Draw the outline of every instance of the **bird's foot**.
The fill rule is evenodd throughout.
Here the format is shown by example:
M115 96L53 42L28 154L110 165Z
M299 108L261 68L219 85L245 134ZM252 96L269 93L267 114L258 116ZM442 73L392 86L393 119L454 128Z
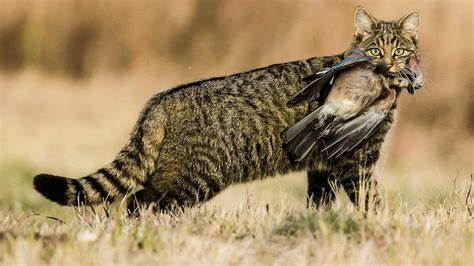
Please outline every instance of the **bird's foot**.
M395 77L391 79L390 78L390 82L389 86L392 87L396 87L401 89L405 89L409 86L410 82L407 78L397 77Z

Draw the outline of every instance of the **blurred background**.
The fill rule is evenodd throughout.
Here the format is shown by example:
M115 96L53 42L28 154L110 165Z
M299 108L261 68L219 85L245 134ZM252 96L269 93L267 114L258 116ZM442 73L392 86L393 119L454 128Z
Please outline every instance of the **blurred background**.
M80 177L111 161L124 143L145 101L156 92L193 80L239 72L280 62L341 53L348 47L354 31L353 14L358 5L365 6L377 19L394 20L417 8L422 14L419 40L426 86L414 96L403 95L399 108L398 122L391 132L378 165L377 176L387 197L400 197L409 203L421 200L437 200L446 188L459 182L466 185L472 172L474 115L473 86L473 7L471 1L428 0L424 1L393 1L238 0L122 1L78 1L46 0L40 1L0 0L0 208L42 209L53 206L33 191L31 184L33 175L44 172L73 177ZM236 199L270 201L280 197L289 197L289 202L304 208L306 184L304 172L232 188L209 203L220 205L233 204Z

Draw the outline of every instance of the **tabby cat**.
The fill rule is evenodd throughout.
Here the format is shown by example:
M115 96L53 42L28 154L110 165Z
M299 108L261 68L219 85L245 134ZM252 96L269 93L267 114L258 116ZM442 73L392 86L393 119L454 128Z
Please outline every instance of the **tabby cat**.
M323 200L333 198L330 181L336 181L342 185L352 200L356 202L359 185L370 180L385 137L394 120L394 108L378 127L374 135L360 144L357 148L337 158L328 159L321 151L322 147L316 147L302 162L291 162L283 151L280 135L282 131L318 107L318 102L305 103L291 108L286 105L289 98L309 83L304 78L340 61L343 54L332 56L315 58L278 64L245 72L188 83L155 95L147 102L134 127L129 141L121 150L113 161L89 175L78 179L74 179L46 174L37 175L34 179L34 188L47 198L62 205L74 206L80 204L91 205L118 200L141 184L144 188L135 193L129 207L132 211L136 206L144 206L154 203L162 211L174 206L192 206L211 198L232 184L241 183L302 170L308 170L308 196L317 204ZM356 48L364 51L373 58L385 64L393 75L393 86L397 86L398 95L407 82L401 74L409 57L418 56L417 33L419 22L419 13L415 11L397 21L387 22L377 20L362 8L357 8L355 15L356 30L350 49Z

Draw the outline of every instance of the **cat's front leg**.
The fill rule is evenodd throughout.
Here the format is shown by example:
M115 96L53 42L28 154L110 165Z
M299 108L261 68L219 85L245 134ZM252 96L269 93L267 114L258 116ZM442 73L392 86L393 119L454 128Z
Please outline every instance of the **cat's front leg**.
M307 172L308 187L307 190L308 202L307 200L308 207L313 206L318 207L330 202L334 199L334 183L336 180L336 176L327 171L311 170Z
M308 199L308 206L312 206L319 207L329 203L334 199L336 189L342 187L353 204L363 209L372 209L380 204L380 197L378 193L377 182L373 176L373 171L372 167L366 167L358 165L354 165L354 167L348 167L340 171L328 172L330 171L316 171L314 170L308 171L308 187L307 191Z
M373 209L377 206L379 206L381 201L380 196L378 190L378 185L376 180L373 175L373 167L371 166L358 165L351 168L346 169L341 173L338 179L338 185L342 186L352 203L359 208L365 210Z

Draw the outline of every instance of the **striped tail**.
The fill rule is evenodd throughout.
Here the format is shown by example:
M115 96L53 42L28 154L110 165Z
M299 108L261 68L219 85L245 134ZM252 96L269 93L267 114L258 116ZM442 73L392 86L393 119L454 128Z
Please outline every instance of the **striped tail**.
M87 176L78 179L74 179L46 174L42 174L35 176L33 181L34 187L38 192L48 199L61 205L75 206L76 205L93 205L116 200L121 198L129 192L132 192L140 184L144 184L155 169L155 163L158 156L158 149L164 136L164 129L161 124L157 129L155 123L148 123L140 120L134 129L130 143L123 148L114 161L93 173Z

